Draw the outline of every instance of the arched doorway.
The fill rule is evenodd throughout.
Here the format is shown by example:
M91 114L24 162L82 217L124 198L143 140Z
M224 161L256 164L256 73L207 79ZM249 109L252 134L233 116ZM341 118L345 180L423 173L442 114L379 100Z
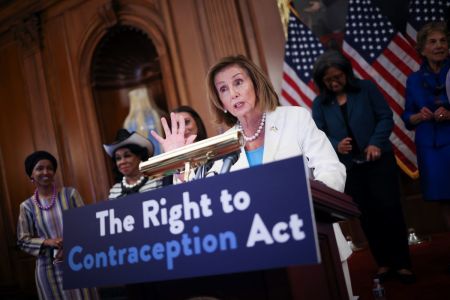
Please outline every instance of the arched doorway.
M91 66L91 83L92 91L102 143L109 143L113 141L117 130L121 128L130 110L129 92L139 87L147 89L153 108L163 114L168 110L163 84L163 80L159 58L155 45L145 32L135 27L127 25L117 25L110 28L97 45L94 51Z
M161 69L157 52L153 43L146 33L139 29L131 26L118 25L110 28L107 33L99 42L94 52L91 67L91 82L95 105L101 133L102 142L109 142L113 140L117 129L121 128L129 110L128 92L139 86L145 86L151 94L157 109L164 111L168 110L163 87Z

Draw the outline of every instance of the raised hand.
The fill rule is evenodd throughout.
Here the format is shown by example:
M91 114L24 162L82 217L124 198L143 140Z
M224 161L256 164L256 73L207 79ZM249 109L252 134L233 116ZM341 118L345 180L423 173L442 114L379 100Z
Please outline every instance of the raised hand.
M164 152L167 152L181 147L192 143L195 139L197 135L192 135L186 138L184 137L185 129L185 122L184 118L180 115L172 112L170 115L171 121L171 129L169 126L165 117L161 118L161 122L165 133L165 138L161 137L157 132L151 131L152 136L160 143Z

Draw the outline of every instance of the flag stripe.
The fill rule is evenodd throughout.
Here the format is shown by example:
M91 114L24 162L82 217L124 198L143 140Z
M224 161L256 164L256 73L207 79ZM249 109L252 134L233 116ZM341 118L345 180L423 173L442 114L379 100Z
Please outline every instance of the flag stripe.
M411 69L389 49L386 49L383 54L377 60L386 70L393 71L391 74L401 85L399 93L403 95L404 93L404 88L407 78L407 74L411 73Z
M416 54L415 56L417 57L413 57L408 53L411 52L411 46L409 46L409 52L402 47L400 47L398 43L395 42L390 44L388 48L393 54L397 56L400 62L405 65L406 70L409 72L405 73L407 75L416 70L420 67L421 59Z
M394 68L389 64L383 64L379 61L388 60L384 55L381 55L380 58L375 61L374 62L371 67L375 70L374 75L376 71L377 76L383 77L383 81L390 83L386 87L386 92L391 96L392 94L393 102L390 104L395 111L400 114L404 111L400 103L404 98L404 86L393 73L397 73L398 69ZM384 86L380 85L379 87L385 90ZM374 80L379 79L375 77Z
M283 79L286 83L292 90L303 102L307 104L308 107L311 107L313 99L307 96L304 92L306 86L304 84L298 83L297 82L299 81L292 78L286 73L283 74ZM288 93L291 94L292 96L292 93ZM286 87L286 86L287 85L283 86Z
M412 170L415 172L417 172L417 168L415 165L414 161L410 161L412 160L406 158L406 157L402 151L398 149L398 147L393 142L393 146L394 152L397 158L398 159L406 166L408 170Z
M313 100L316 96L316 93L298 77L294 70L287 64L285 62L283 70L282 96L289 104L301 106L306 108L311 109Z
M408 23L406 28L406 32L408 39L408 41L412 44L410 45L414 45L416 44L416 40L417 32L412 25Z
M407 58L412 59L416 63L415 65L411 65L411 68L413 71L418 69L419 65L420 65L421 59L417 52L416 51L408 42L404 37L403 35L399 33L396 36L393 40L395 44L399 46L404 52L405 54L402 59Z
M374 82L385 96L389 94L389 99L387 99L393 110L399 114L402 114L403 108L398 105L402 98L390 84L385 80L383 76L378 73L376 69L371 67L351 46L344 41L343 47L344 53L347 57L352 63L353 68L356 69L361 76L361 78L369 78L374 81ZM384 74L388 74L390 72L383 72Z

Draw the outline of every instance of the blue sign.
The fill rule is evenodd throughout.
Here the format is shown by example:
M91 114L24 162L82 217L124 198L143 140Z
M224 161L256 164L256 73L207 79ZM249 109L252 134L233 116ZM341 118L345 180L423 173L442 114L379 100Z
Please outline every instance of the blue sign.
M320 262L311 197L302 156L205 179L159 189L64 212L64 289L156 281L240 272Z

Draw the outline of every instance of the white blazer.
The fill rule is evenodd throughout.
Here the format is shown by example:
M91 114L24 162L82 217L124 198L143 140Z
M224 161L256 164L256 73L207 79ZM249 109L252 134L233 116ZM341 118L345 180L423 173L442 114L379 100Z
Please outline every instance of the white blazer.
M317 127L311 116L310 112L303 108L291 106L280 106L274 111L266 114L263 160L263 164L300 155L305 155L307 167L311 170L314 179L322 182L326 185L338 191L343 192L345 187L346 173L345 166L339 160L333 148L326 135L320 130ZM237 162L231 167L230 172L250 167L245 152L244 147L242 147L240 156ZM218 161L213 166L211 171L220 171L223 161Z

